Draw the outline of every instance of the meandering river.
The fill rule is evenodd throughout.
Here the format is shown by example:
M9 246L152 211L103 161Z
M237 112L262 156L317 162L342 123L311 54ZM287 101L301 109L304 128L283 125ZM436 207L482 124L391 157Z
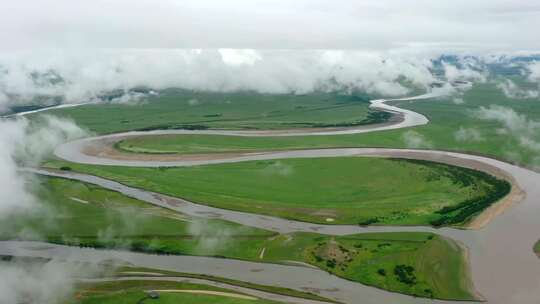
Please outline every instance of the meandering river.
M109 158L99 153L88 153L88 147L104 147L126 137L153 134L212 134L238 136L334 135L370 132L415 126L428 123L427 118L421 114L385 104L385 100L372 101L372 107L399 114L402 118L391 124L375 125L370 127L324 130L276 131L174 130L124 133L88 138L67 143L58 147L55 152L58 157L74 162L89 164L156 167L161 166L188 166L252 160L317 157L358 156L385 157L396 157L431 160L478 169L510 179L515 187L526 194L519 202L495 218L484 228L477 230L465 230L448 228L376 226L364 227L352 225L320 225L210 207L163 195L130 187L98 177L71 172L56 172L38 169L26 169L40 174L63 177L93 183L157 205L173 209L194 216L222 219L246 225L280 232L313 231L324 234L339 235L365 232L408 231L429 231L443 235L463 243L469 249L473 280L478 291L491 303L540 303L540 262L532 250L533 245L540 235L540 174L527 169L487 157L451 152L427 150L365 148L324 149L255 153L227 157L192 160L179 159L163 161L136 159ZM348 303L421 303L433 301L388 292L338 278L320 270L304 267L256 263L225 259L185 256L163 256L104 250L83 249L57 245L27 242L0 242L0 254L10 254L49 257L58 257L88 261L114 257L140 266L229 277L239 280L298 289L314 288L322 295ZM408 100L433 97L429 95L401 99Z

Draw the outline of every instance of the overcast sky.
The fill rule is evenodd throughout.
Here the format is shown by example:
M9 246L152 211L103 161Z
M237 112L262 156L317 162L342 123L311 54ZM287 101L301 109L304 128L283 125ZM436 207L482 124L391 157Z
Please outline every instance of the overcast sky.
M539 29L540 25L540 0L326 0L113 0L74 1L70 0L0 0L0 49L52 48L190 48L321 49L415 49L500 51L531 50L540 49Z
M409 92L398 80L404 77L418 87L428 88L434 79L430 71L432 60L442 54L471 54L480 55L523 52L536 54L540 49L540 0L265 0L0 0L0 110L11 104L24 104L40 96L62 96L64 102L85 102L107 92L141 86L159 89L174 87L197 90L227 91L250 90L267 93L306 93L316 90L358 90L386 96L399 96ZM464 79L475 80L486 78L466 64L462 70L446 66L445 72L448 80ZM480 58L500 58L492 55Z

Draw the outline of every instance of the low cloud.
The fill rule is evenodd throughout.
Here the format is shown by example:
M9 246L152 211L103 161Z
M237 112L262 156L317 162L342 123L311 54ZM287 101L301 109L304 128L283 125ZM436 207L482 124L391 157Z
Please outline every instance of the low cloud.
M33 166L38 164L40 160L53 150L59 143L82 136L86 133L69 120L61 119L51 116L42 116L38 123L32 124L24 118L5 120L0 119L0 147L0 182L3 186L3 191L0 191L0 218L8 217L19 212L26 212L38 208L37 199L32 193L34 186L32 177L26 174L21 174L19 170L20 166Z
M288 176L294 173L294 169L291 165L284 163L280 161L277 161L273 162L262 170L262 173L267 175L271 175Z
M506 97L516 99L528 99L537 98L540 96L540 92L537 90L525 89L518 86L513 81L509 79L505 79L497 84L497 88L502 90Z
M402 96L418 91L456 91L449 83L464 82L485 82L489 77L490 65L509 67L517 65L524 70L530 81L540 81L540 62L526 63L518 61L514 55L501 56L479 55L460 55L441 57L440 53L363 51L357 50L270 50L236 49L104 49L91 51L79 50L38 50L34 52L17 51L0 53L0 111L5 111L11 106L32 104L49 105L60 103L78 103L104 100L126 104L135 104L160 90L168 88L180 88L189 90L222 92L251 91L262 93L287 93L304 94L316 91L338 91L347 93L359 91L382 96ZM507 95L522 98L538 97L538 90L529 89L523 90L510 80L505 80L498 85ZM440 83L436 88L433 83Z
M432 143L428 140L421 134L415 131L410 130L405 132L404 132L402 136L402 139L405 144L407 148L412 148L416 149L421 148L430 148L432 147Z
M442 64L444 71L444 75L447 80L452 81L474 81L485 82L487 78L486 72L484 72L482 67L475 61L463 59L460 59L457 65L444 62Z
M207 221L206 220L197 218L191 221L188 226L188 234L194 237L196 241L196 246L194 249L196 253L207 255L215 254L227 247L230 243L229 241L231 237L242 232L243 228L241 227L235 228L223 227L218 224Z
M35 205L36 201L35 197L30 193L27 181L18 171L18 166L15 160L16 152L21 145L23 145L26 135L25 130L27 121L6 121L0 122L0 128L3 130L0 133L0 143L2 147L0 150L0 183L3 189L0 193L0 219L10 216L14 212L29 210Z
M36 187L34 178L27 174L22 174L19 167L29 165L35 165L57 145L61 142L81 135L83 131L70 121L49 116L44 116L40 121L32 124L24 118L10 119L0 119L0 147L0 183L2 187L0 194L0 220L4 221L32 213L38 213L43 223L49 222L48 213L34 193ZM27 263L0 263L0 303L62 303L72 290L75 270L61 265L54 261L35 265ZM24 230L21 236L31 235L34 239L39 236L39 232Z
M156 90L174 87L192 90L225 92L238 91L254 91L262 93L294 93L301 94L317 91L329 91L338 90L348 92L356 90L384 96L398 96L407 94L411 87L427 90L435 80L430 70L432 63L429 56L419 56L363 51L313 50L300 51L288 50L251 50L215 49L199 50L177 49L163 50L135 50L51 51L0 53L0 108L32 102L41 104L76 103L98 100L111 91L129 96L124 99L139 98L130 90L148 88Z
M540 85L540 61L535 61L535 62L528 64L526 68L529 74L528 77L529 80L533 82L538 82Z
M481 107L475 112L475 116L480 119L497 121L503 124L504 128L512 133L530 134L534 134L537 129L540 128L540 122L530 121L525 115L517 113L516 111L510 108L496 105L492 105L488 107Z
M139 208L130 206L115 206L113 201L107 201L104 202L106 221L109 225L99 230L97 234L97 240L102 243L107 244L114 244L115 247L128 248L132 243L131 238L122 238L123 236L136 235L142 232L139 226L148 219L148 213L146 213Z
M52 261L43 264L41 263L32 264L26 263L4 263L0 264L0 294L2 295L0 303L41 303L45 304L56 303L61 303L71 296L73 291L74 285L73 277L77 274L72 266L67 268L65 264Z
M126 105L140 105L144 103L145 103L145 99L150 96L155 96L159 94L153 90L149 90L146 94L146 92L142 93L143 92L134 92L127 90L123 90L125 91L121 92L119 97L109 98L110 102L113 103L121 104ZM98 102L103 101L100 99L96 100L93 100Z
M486 139L482 136L482 134L477 129L460 127L460 129L454 133L455 139L458 141L466 142L469 141L482 141Z
M37 207L37 200L32 194L33 182L30 176L21 174L18 170L21 165L37 165L43 157L52 151L61 142L83 136L85 132L79 128L71 121L50 116L43 116L40 120L34 124L30 124L25 118L20 118L9 120L4 120L0 119L0 147L0 182L3 186L3 191L0 191L0 218L8 217L14 213L30 211Z
M456 97L452 99L452 102L457 105L460 105L465 103L464 99L460 97Z
M519 141L520 145L530 150L540 152L540 142L533 139L529 137L523 136L524 137L520 137Z
M225 1L209 0L162 1L140 0L90 1L46 0L1 1L0 9L7 13L2 16L0 37L3 49L76 48L210 48L220 47L239 48L265 48L322 49L326 48L383 50L409 48L420 48L428 50L527 50L540 48L540 43L534 30L540 27L538 2L534 0L511 1L507 0L465 0L443 1L423 0L405 1L391 0L339 1L339 5L332 1L324 0L274 0L270 1L234 0Z
M525 115L517 113L515 110L507 107L493 105L489 107L482 107L473 114L480 119L496 121L502 124L502 128L497 130L498 133L516 140L521 150L507 151L507 155L513 160L523 162L522 156L523 152L527 152L532 153L530 166L536 167L540 166L540 122L528 119Z
M188 105L192 106L199 105L200 103L198 99L193 98L189 100L188 101Z
M101 276L112 271L114 265L110 262L106 265L101 265L85 263L68 262L65 260L58 260L54 259L50 260L27 258L22 257L0 262L0 295L1 293L0 303L5 304L23 303L34 304L53 304L71 302L69 299L74 299L75 295L75 285L77 278L89 278Z
M41 161L42 159L53 151L55 147L62 143L86 136L89 133L77 126L72 120L48 115L41 115L35 120L33 124L29 124L27 120L23 119L19 120L25 130L25 136L22 145L18 145L19 158L27 164L35 165Z

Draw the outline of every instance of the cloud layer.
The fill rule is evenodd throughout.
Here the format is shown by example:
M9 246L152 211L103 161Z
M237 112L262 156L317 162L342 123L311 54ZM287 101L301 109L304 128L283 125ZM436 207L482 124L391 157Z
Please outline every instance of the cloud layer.
M54 261L42 263L17 262L13 263L0 264L0 293L2 296L0 303L4 304L19 303L29 303L33 304L41 303L45 304L62 303L72 294L75 281L72 279L78 274L83 273L89 270L89 268L77 267Z
M32 126L24 117L16 120L0 120L0 148L0 184L4 185L0 195L0 220L18 213L30 212L39 209L38 199L32 194L33 186L33 180L19 172L20 165L36 165L48 153L61 142L83 136L85 132L79 128L71 121L50 116L43 116L42 121Z
M16 52L0 54L0 104L22 104L41 96L41 102L47 102L46 96L56 96L68 103L76 103L90 100L112 90L127 90L138 87L157 89L176 87L194 90L227 91L249 90L265 93L307 93L316 90L358 90L370 93L395 96L406 94L408 90L405 84L426 89L435 79L430 70L432 63L427 57L394 55L360 51L265 51L220 49L216 50L133 50L67 51Z
M2 189L0 196L0 221L6 222L8 218L13 218L24 214L39 213L43 224L49 220L49 214L34 194L35 180L29 175L23 174L19 171L20 166L35 165L48 153L61 142L85 135L83 131L70 121L49 116L43 116L40 122L29 123L25 118L6 120L0 118L0 182ZM87 273L93 268L77 269L53 260L45 263L13 262L9 263L0 262L0 303L62 303L72 291L73 283L73 276L82 273ZM36 236L40 231L23 231Z
M376 49L417 48L455 50L469 49L492 50L528 50L540 48L540 42L534 29L540 28L540 4L533 0L465 0L443 1L421 0L378 0L358 1L300 0L296 1L278 0L165 0L161 1L141 0L134 1L122 0L108 1L102 0L79 2L64 0L20 1L1 1L0 10L7 13L2 16L0 38L3 48L72 47L89 48L190 48L325 49Z
M520 154L530 152L533 156L531 160L531 165L537 169L540 167L540 139L538 135L540 132L540 122L528 119L525 115L517 113L516 111L510 108L496 105L492 105L488 107L481 107L475 112L475 116L480 119L496 121L502 124L503 127L497 130L500 135L515 139L521 151L508 151L508 158L520 161Z
M503 81L497 84L497 88L502 90L506 97L514 99L532 99L540 97L540 92L535 89L529 89L521 88L517 85L510 79L504 79ZM530 80L533 80L533 78L529 77Z

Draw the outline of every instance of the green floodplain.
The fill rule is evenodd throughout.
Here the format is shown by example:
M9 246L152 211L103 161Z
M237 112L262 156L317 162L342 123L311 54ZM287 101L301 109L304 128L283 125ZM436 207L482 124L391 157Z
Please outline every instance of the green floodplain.
M318 295L307 291L301 291L283 287L262 285L249 282L245 282L227 278L201 274L179 272L141 267L121 266L115 269L114 277L130 278L131 277L165 277L199 279L206 280L214 282L227 284L275 294L320 301L339 304L340 302L327 298Z
M150 205L92 185L55 178L43 178L39 194L46 208L56 215L55 220L44 222L32 214L0 224L3 238L25 237L72 245L125 249L153 253L215 256L270 263L304 262L344 278L387 290L423 297L463 300L475 299L464 250L453 241L430 233L375 233L333 237L310 233L280 234L217 220L202 220ZM50 159L45 166L88 173L119 181L129 185L186 198L202 204L329 224L349 223L360 224L462 226L509 191L509 183L477 171L429 162L351 157L327 159L302 159L252 162L183 168L134 168L79 165ZM538 100L508 98L493 82L477 83L462 95L410 102L396 102L398 106L427 115L430 124L413 128L354 135L246 138L233 136L185 135L130 138L117 144L116 148L128 153L164 153L187 154L348 147L431 148L483 154L534 168L540 166L535 147L522 138L540 141L540 132L536 132L540 118ZM308 95L268 95L249 93L220 94L166 90L156 97L129 104L103 104L51 110L45 113L73 119L78 125L98 134L135 130L170 129L283 129L317 127L346 127L388 121L388 115L370 110L367 95L312 94ZM99 300L87 298L85 303L108 303L107 297L117 297L115 292ZM121 286L116 289L141 295L140 289ZM212 299L217 303L238 303L239 299ZM184 297L171 300L184 302ZM31 120L41 115L30 115Z
M205 304L209 303L224 304L248 304L252 303L265 304L277 304L282 302L278 302L254 297L231 290L207 285L182 282L151 280L130 280L126 281L115 281L87 284L79 284L78 289L73 299L65 304L125 304L142 303L139 301L161 304L175 304L179 303L196 304ZM149 297L150 292L155 290L158 297L153 299ZM216 292L220 294L211 294Z
M73 170L107 178L131 186L182 198L198 203L226 209L237 210L311 222L332 224L431 225L435 226L450 225L464 225L477 214L507 194L511 187L509 183L479 171L426 161L361 157L337 157L333 158L291 159L247 162L189 167L165 168L142 168L82 165L62 162L48 162L46 166Z
M515 99L507 97L494 83L478 83L458 97L442 97L434 99L394 102L400 107L424 114L430 119L430 123L426 125L407 129L376 132L363 134L319 136L265 137L254 138L248 137L209 135L179 135L147 136L130 138L117 144L118 149L129 152L158 153L178 153L182 154L197 153L243 152L320 148L355 147L426 148L483 154L530 167L534 169L540 167L540 160L537 156L537 150L534 145L528 145L521 135L525 134L532 140L540 141L540 134L538 124L540 120L540 109L537 99ZM86 125L82 118L67 111L62 113ZM488 111L492 116L485 116ZM410 138L418 139L409 142Z
M464 252L454 241L429 233L369 233L335 237L311 233L280 234L216 220L204 220L193 218L135 200L115 192L83 183L56 178L42 178L39 194L44 204L41 211L50 212L53 216L51 221L43 222L38 213L2 222L2 238L7 239L15 236L33 239L33 231L50 242L79 246L126 249L151 253L159 253L212 256L271 263L289 263L293 261L307 263L344 278L391 291L426 297L446 299L474 299L474 293Z
M51 109L45 113L52 115L70 117L86 129L99 134L135 130L174 129L206 129L211 128L234 129L281 129L315 127L342 127L362 125L386 121L391 115L369 109L369 96L362 94L355 95L331 93L320 93L304 95L287 94L279 95L249 93L221 93L195 92L171 89L162 91L159 96L152 96L142 101L131 103L109 103L61 109Z

